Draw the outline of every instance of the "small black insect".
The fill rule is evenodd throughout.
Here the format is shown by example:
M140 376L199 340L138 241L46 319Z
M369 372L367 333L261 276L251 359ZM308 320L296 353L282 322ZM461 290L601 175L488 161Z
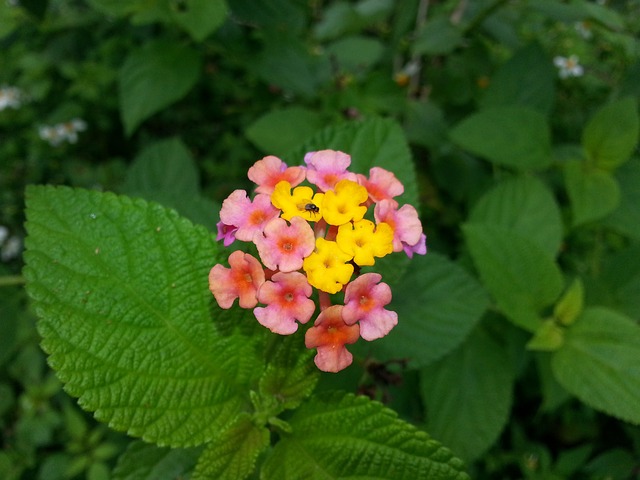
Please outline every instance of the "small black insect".
M308 203L304 205L304 210L308 212L311 212L315 214L318 214L320 210L318 206L313 203Z

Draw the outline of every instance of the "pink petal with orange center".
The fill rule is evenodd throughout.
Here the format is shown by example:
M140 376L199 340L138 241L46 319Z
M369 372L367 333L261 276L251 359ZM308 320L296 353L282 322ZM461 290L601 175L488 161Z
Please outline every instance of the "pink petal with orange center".
M305 167L288 167L282 160L277 157L269 155L256 162L248 171L248 178L258 185L256 192L258 193L272 195L276 184L281 181L288 181L292 187L299 185L305 178Z
M262 235L258 235L254 238L261 260L268 269L288 272L302 269L304 258L312 253L315 247L315 238L313 230L306 220L300 217L293 217L288 224L283 218L277 218L270 221L265 227Z
M258 290L265 281L264 271L259 261L249 254L238 251L234 251L229 257L230 269L218 264L213 267L209 274L209 287L220 307L224 309L229 309L236 298L239 298L239 305L243 308L253 308L258 304L257 294Z
M423 231L421 222L418 216L418 212L413 206L406 204L399 208L397 203L393 200L382 200L374 207L374 216L377 222L386 222L394 229L393 252L403 251L405 245L414 246L420 242Z
M345 323L349 326L359 321L360 327L360 336L368 342L386 336L393 327L397 325L398 317L395 312L382 308L390 303L392 296L390 286L380 281L382 277L376 273L368 273L362 275L347 285L344 298L345 304L342 314Z
M296 320L303 324L308 322L315 310L315 303L309 299L312 293L312 288L308 283L304 274L297 272L286 273L280 272L273 275L272 280L264 283L257 294L259 302L268 305L264 307L255 307L254 313L259 323L268 328L275 333L285 335L294 333L298 328Z
M351 157L343 152L332 150L320 150L322 151L310 152L305 155L304 160L307 165L307 180L318 187L323 192L333 189L340 180L346 179L357 182L357 177L355 173L346 171L351 162Z
M351 364L353 359L352 354L346 349L345 344L351 344L356 342L359 336L360 329L358 324L352 325L347 325L342 318L342 305L333 305L321 312L314 324L305 334L305 344L307 348L317 348L317 353L314 359L315 363L320 370L328 372L338 372Z
M358 183L366 188L368 192L370 200L376 203L385 199L391 199L404 193L404 185L396 178L394 174L380 167L374 167L370 169L369 178L358 173Z
M274 207L271 203L270 196L265 194L257 194L252 203L245 190L235 190L224 200L220 214L221 221L225 224L238 227L235 233L236 238L243 241L252 241L255 234L261 232L265 225L271 220L279 216L279 210Z

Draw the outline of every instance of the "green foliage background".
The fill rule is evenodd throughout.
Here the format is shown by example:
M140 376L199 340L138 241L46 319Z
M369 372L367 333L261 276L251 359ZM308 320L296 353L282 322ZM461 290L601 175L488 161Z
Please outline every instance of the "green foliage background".
M19 87L21 106L0 110L0 221L12 237L25 239L25 255L3 255L0 265L0 477L9 479L196 478L545 478L633 479L640 473L640 183L638 96L640 92L640 5L637 1L369 0L26 0L0 2L0 86ZM306 151L331 147L352 154L355 172L379 165L393 171L407 187L402 201L419 206L430 250L426 257L380 261L384 280L391 284L400 323L384 340L354 346L355 364L339 375L318 374L296 335L285 340L259 330L250 313L215 309L206 286L207 271L229 254L212 237L221 201L236 188L251 188L245 171L268 153L298 165ZM38 128L75 119L87 122L77 141L54 146L39 137ZM583 74L561 78L553 58L577 55Z

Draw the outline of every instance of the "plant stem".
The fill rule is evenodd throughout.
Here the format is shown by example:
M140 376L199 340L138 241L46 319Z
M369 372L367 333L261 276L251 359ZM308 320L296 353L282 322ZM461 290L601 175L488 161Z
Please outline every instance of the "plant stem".
M8 276L0 277L0 287L9 286L20 285L24 285L26 280L23 276L17 275L15 276Z

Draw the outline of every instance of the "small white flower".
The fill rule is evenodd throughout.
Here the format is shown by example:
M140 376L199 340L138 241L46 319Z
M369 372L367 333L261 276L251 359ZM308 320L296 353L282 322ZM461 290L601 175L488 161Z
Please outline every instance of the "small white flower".
M11 236L2 246L0 254L1 261L7 262L19 256L22 250L22 242L20 238L16 236Z
M576 55L572 55L568 57L556 56L553 61L555 66L559 69L559 76L562 78L583 76L584 71L583 67L579 64L579 60Z
M70 121L56 124L52 126L44 125L39 127L39 134L40 138L48 142L53 146L57 146L66 141L70 143L76 143L78 139L78 132L86 130L87 126L86 122L83 119L75 118Z
M0 89L0 111L4 110L10 107L16 109L21 106L21 99L22 95L20 90L16 87L4 86Z
M586 40L592 38L593 34L589 22L585 21L579 21L581 22L576 22L574 25L575 30L579 33L582 38Z

